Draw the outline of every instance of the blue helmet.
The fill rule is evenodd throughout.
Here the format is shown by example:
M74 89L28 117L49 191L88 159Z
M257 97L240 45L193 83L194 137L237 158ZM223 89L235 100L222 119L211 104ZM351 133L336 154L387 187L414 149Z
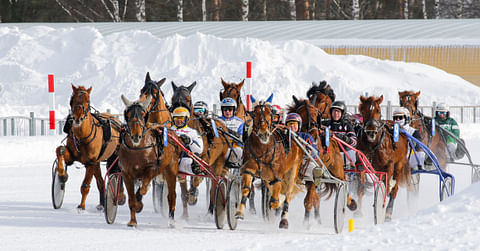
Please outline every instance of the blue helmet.
M233 107L235 111L237 107L237 105L234 99L233 99L229 97L225 98L221 101L221 108L226 107Z

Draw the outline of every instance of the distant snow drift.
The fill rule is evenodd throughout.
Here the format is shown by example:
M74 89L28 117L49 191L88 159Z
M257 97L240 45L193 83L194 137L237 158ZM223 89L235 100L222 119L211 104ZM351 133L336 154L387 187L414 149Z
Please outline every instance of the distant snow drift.
M339 99L351 104L358 104L360 94L384 95L384 99L398 104L398 90L422 90L420 104L429 105L434 101L458 105L479 104L480 89L459 77L427 65L379 60L363 56L331 56L316 46L300 41L272 42L249 38L227 39L201 34L184 37L178 35L160 39L145 31L127 31L104 36L93 27L70 28L52 28L44 26L36 26L25 29L14 27L0 27L0 116L15 115L27 115L31 110L39 116L48 116L47 74L55 74L57 118L67 115L69 97L72 93L70 84L92 86L92 105L102 111L109 109L116 114L124 109L119 97L122 93L131 99L138 97L140 89L143 85L146 72L150 72L153 79L163 78L184 85L197 81L193 94L193 100L204 100L210 104L218 103L218 92L222 88L220 78L230 81L238 82L245 78L245 61L252 61L252 81L247 81L243 91L252 93L256 97L263 98L274 92L274 103L282 105L292 102L291 96L304 97L312 81L325 80L332 85ZM172 94L171 84L165 84L162 88L169 100Z

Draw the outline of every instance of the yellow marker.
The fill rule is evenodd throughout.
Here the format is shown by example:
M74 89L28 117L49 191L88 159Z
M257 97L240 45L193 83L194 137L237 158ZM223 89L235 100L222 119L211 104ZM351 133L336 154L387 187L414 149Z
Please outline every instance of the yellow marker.
M348 231L351 232L354 230L354 219L349 219L348 222Z

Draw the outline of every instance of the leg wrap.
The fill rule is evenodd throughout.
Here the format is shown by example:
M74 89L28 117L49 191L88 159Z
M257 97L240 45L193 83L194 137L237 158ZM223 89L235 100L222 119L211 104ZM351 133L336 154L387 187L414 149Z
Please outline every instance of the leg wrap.
M90 188L90 184L87 184L85 183L81 185L81 188Z

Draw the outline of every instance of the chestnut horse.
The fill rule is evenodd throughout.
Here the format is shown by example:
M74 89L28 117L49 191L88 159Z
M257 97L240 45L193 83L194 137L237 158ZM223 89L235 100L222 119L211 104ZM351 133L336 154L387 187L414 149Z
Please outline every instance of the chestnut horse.
M102 113L93 115L90 111L90 95L92 87L87 89L83 86L76 87L72 83L72 88L73 92L70 100L71 116L71 127L68 133L66 146L60 146L56 148L57 162L58 163L57 170L61 182L67 182L68 176L64 163L68 166L72 165L75 160L81 163L86 167L85 175L80 189L82 196L81 201L77 208L81 210L85 210L85 202L90 189L90 184L94 175L96 181L97 187L100 193L100 203L96 208L102 211L104 203L104 181L101 172L100 165L100 161L104 161L114 154L118 145L121 126L121 122L110 114Z
M235 115L241 119L245 122L246 122L252 119L251 118L247 112L246 108L242 101L241 94L241 88L243 87L244 83L245 80L243 80L239 83L238 84L225 82L222 77L221 82L222 83L224 90L219 92L220 100L221 102L224 98L229 97L235 100L236 101L237 107Z
M404 91L399 93L400 106L407 108L410 112L412 119L411 124L413 128L419 129L420 134L422 143L429 147L435 155L440 165L445 172L446 168L446 164L447 160L446 151L447 151L446 142L441 133L436 133L435 136L432 136L432 118L424 115L418 108L418 102L420 91L416 92L410 91ZM440 128L436 125L436 132L441 132Z
M285 200L283 205L282 218L279 225L280 228L288 228L288 209L289 203L292 199L299 168L304 154L300 147L292 143L290 149L286 149L285 137L280 130L276 130L273 124L273 114L269 103L264 101L260 101L254 106L253 117L253 123L251 133L247 137L244 146L242 176L242 199L235 216L243 220L246 202L252 188L252 181L254 177L259 177L266 182L268 188L272 195L269 204L272 209L277 209L280 205L279 197L280 193L285 194Z
M381 110L380 105L383 100L383 95L377 98L373 96L367 98L361 95L360 100L359 110L364 120L364 127L358 138L357 148L364 153L376 171L387 172L387 177L386 186L389 197L389 201L386 209L385 220L390 221L392 216L394 201L397 194L399 185L405 186L409 184L410 180L410 169L408 165L407 155L408 151L408 140L405 135L400 134L397 142L393 142L393 121L381 120ZM359 208L361 204L361 198L359 198Z
M188 108L191 113L189 123L189 127L196 129L202 137L202 139L204 146L201 158L207 162L210 167L214 170L215 175L224 177L227 174L228 170L225 166L226 157L229 147L228 140L224 134L219 132L220 137L215 137L212 128L211 121L204 118L194 118L193 114L191 92L197 83L195 82L188 86L176 86L172 81L172 87L174 91L171 101L172 105L171 109L181 106ZM196 203L197 199L197 188L202 181L202 177L193 177L192 186L188 192L185 178L179 181L181 186L183 206L184 212L183 217L188 218L188 211L187 202L192 205ZM213 214L215 192L217 184L213 183L210 190L210 201L208 209L209 214ZM221 121L215 120L214 121L217 128L222 128L223 131L229 131Z
M322 119L330 119L330 107L335 100L336 96L333 90L330 85L328 85L326 81L322 81L318 84L312 81L312 85L307 92L307 96L311 104L313 104L320 112Z
M130 212L130 220L127 226L137 226L136 213L143 209L142 197L147 193L149 185L153 178L159 174L163 174L168 186L169 224L172 227L174 223L174 216L176 196L175 188L176 186L176 177L178 173L178 162L180 150L178 145L169 138L166 147L163 142L164 133L169 133L165 126L158 126L147 127L147 119L148 115L147 108L151 101L151 95L144 102L131 102L122 95L122 100L126 107L124 114L126 125L126 129L121 135L121 143L119 149L119 164L128 194L128 200ZM141 179L141 185L137 191L135 191L135 180Z
M319 152L319 156L331 174L335 177L343 181L346 181L344 169L344 164L343 159L340 153L340 148L337 142L331 138L330 139L329 151L326 151L326 147L324 147L324 143L325 131L320 129L319 119L321 119L322 114L308 99L304 100L299 100L293 95L294 104L287 107L289 113L294 112L299 114L303 121L302 126L298 131L306 132L312 135L316 142ZM305 184L307 191L304 201L305 211L304 222L308 224L311 208L315 207L315 219L320 223L320 213L319 209L321 196L328 194L327 200L337 188L336 184L329 183L325 183L325 188L320 195L317 192L315 184L311 181L307 181ZM357 208L356 202L352 198L352 196L348 193L347 202L348 208L353 211Z

